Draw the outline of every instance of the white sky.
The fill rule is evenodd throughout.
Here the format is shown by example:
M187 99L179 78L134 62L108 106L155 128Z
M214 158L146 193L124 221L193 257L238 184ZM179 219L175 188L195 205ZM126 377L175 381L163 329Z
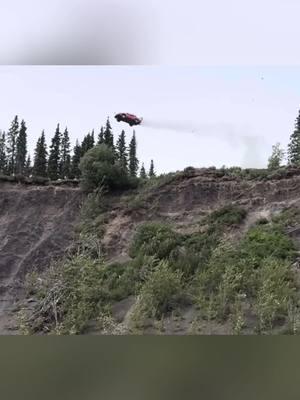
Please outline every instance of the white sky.
M300 103L300 67L224 67L112 66L68 66L62 67L56 66L1 66L0 71L0 129L7 130L14 115L24 118L28 127L30 150L34 148L37 139L43 128L49 145L58 121L63 129L67 124L73 144L94 128L97 134L109 115L116 136L124 127L128 140L133 130L126 124L116 122L113 117L116 112L129 112L144 117L144 125L135 127L138 143L138 157L149 167L150 158L154 159L157 170L163 172L178 170L191 165L196 167L216 165L238 165L258 167L264 165L270 153L272 144L280 141L285 147L293 129Z
M300 60L298 45L300 34L300 0L134 0L0 0L1 10L0 39L0 63L7 64L160 64L203 65L221 64L258 65L284 65L299 64Z

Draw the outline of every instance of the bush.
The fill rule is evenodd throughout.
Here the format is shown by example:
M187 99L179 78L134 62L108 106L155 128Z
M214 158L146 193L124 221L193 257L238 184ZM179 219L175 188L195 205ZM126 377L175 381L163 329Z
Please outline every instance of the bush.
M242 223L245 218L248 212L244 209L234 205L227 205L215 211L214 211L209 215L208 220L209 223L214 223L219 225L224 226L238 225Z
M269 225L264 224L262 225L255 226L248 231L245 237L241 242L240 247L242 255L254 259L258 262L264 258L272 256L273 257L283 259L290 259L295 249L295 247L291 239L285 235L282 229L273 224Z
M115 161L115 155L113 150L104 144L102 144L94 147L85 153L80 162L81 180L81 186L84 191L92 191L102 186L104 186L110 189L123 189L135 186L137 185L137 181L129 177L126 171L119 166Z
M295 287L292 278L290 266L286 261L278 260L273 258L269 258L264 260L258 276L259 282L256 305L255 306L257 314L259 318L259 326L260 330L268 329L272 329L274 321L277 319L284 318L287 316L289 308L295 301Z
M179 304L183 297L183 290L181 281L182 275L177 271L172 271L166 261L161 261L150 275L149 277L142 287L138 301L134 313L133 319L138 323L142 322L144 318L160 318L162 315L171 311Z
M137 256L139 253L150 256L155 256L159 259L167 258L170 254L173 249L178 245L180 241L180 237L177 233L172 230L170 226L159 223L146 223L138 227L137 233L134 236L130 250L130 255L133 257Z
M84 332L90 320L95 319L104 314L108 315L111 303L122 299L134 294L140 279L140 270L142 263L138 264L133 262L128 264L104 264L100 259L94 259L84 252L53 266L41 276L30 274L26 280L27 293L35 296L37 303L34 312L26 323L32 332L54 332L62 334L79 334Z

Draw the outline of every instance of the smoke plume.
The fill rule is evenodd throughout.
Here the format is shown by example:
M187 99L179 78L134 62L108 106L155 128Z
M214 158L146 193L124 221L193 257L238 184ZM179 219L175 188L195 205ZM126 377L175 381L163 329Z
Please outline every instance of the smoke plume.
M262 153L262 149L265 144L263 138L249 133L246 127L237 126L230 123L221 122L211 123L206 123L191 121L179 121L154 118L144 118L142 125L150 129L169 130L185 134L188 133L199 136L216 138L226 143L236 151L241 151L243 155L242 160L242 167L261 167L263 164L261 153Z

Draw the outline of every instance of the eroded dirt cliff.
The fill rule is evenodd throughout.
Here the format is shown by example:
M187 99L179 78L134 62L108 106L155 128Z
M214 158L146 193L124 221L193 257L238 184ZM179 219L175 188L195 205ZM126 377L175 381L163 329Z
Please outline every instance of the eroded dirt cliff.
M177 232L190 234L199 230L199 223L211 212L229 204L241 206L247 211L247 217L239 227L233 231L233 235L241 237L256 221L262 218L269 219L290 205L300 209L300 170L293 171L266 179L247 179L236 176L221 175L215 170L192 170L187 173L179 173L166 179L157 180L155 184L134 191L103 196L102 201L107 203L100 213L100 219L97 223L97 214L93 222L95 231L99 230L99 244L107 262L125 262L130 259L129 247L138 226L146 222L157 222L170 223ZM15 303L22 294L22 283L27 272L36 269L41 272L48 267L52 259L63 256L72 242L74 235L74 229L80 218L80 207L84 197L78 188L42 186L28 186L12 184L1 184L0 193L0 333L11 333L14 325L10 319ZM120 323L125 325L135 300L132 296L113 305L112 314ZM184 313L184 321L181 325L171 320L165 323L167 333L187 333L194 317L194 309L190 307ZM227 324L204 327L202 333L228 333L230 329ZM300 229L294 226L292 231L293 240L299 244Z
M210 212L227 204L234 204L242 206L249 212L243 229L247 228L259 218L268 217L291 205L300 206L300 176L296 174L282 179L275 178L268 180L249 180L226 176L217 177L214 171L203 170L199 169L188 175L181 175L167 183L151 188L138 196L138 200L124 197L114 207L107 217L108 222L103 239L104 248L109 258L118 257L122 255L126 256L129 244L138 225L146 221L162 221L172 223L179 232L191 232L198 225L202 218Z
M36 269L41 271L49 266L51 260L61 257L65 252L72 241L74 233L74 229L80 214L79 210L82 202L82 195L78 188L42 186L29 186L6 183L1 183L0 190L0 334L7 333L8 325L11 333L13 326L9 326L10 314L13 310L14 304L21 294L22 282L27 272Z

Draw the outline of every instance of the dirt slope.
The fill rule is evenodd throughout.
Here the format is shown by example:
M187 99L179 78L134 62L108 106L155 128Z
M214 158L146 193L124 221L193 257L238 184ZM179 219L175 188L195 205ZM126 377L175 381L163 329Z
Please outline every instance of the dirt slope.
M196 228L200 220L208 213L229 203L241 205L248 210L248 216L243 229L249 228L257 219L269 216L292 204L300 204L300 176L296 175L282 179L275 179L263 181L253 180L245 180L233 177L216 177L213 172L198 169L189 176L180 176L167 184L151 189L145 193L140 202L142 206L138 207L124 206L124 200L116 205L109 215L103 242L104 249L109 258L126 257L129 244L138 225L146 221L162 221L172 223L179 232L190 232Z
M159 221L170 222L179 232L191 232L197 229L199 221L209 212L230 203L240 204L248 210L247 218L238 234L242 234L261 217L268 218L285 207L292 204L300 207L300 169L296 174L262 181L258 180L250 180L227 176L217 176L213 170L193 170L192 172L179 174L173 179L162 182L156 186L135 194L129 193L114 195L110 200L110 209L107 214L102 245L108 260L117 261L128 258L128 247L138 225L146 221ZM0 334L13 332L10 317L15 301L22 295L20 283L24 280L24 275L33 268L40 270L46 269L52 258L62 256L72 241L75 225L79 219L79 210L83 197L78 188L63 187L29 186L1 183L0 188ZM119 313L124 314L121 320L125 320L132 305L132 299L115 306ZM187 312L187 320L192 319L190 308ZM180 327L180 333L185 332L186 327ZM170 333L174 330L170 321Z
M82 196L78 188L62 187L25 186L5 183L1 183L0 190L0 334L6 334L9 323L10 312L20 293L20 285L26 273L34 268L41 270L49 266L51 259L62 256L72 241L75 224L78 220Z

